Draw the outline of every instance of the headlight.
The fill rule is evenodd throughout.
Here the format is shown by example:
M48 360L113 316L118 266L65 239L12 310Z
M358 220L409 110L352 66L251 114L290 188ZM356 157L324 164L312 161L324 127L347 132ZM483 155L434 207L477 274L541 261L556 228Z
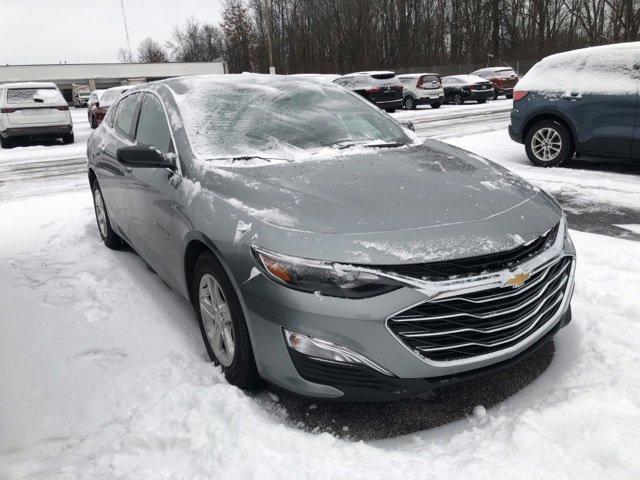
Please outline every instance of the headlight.
M321 295L356 299L377 296L397 289L402 286L394 281L363 270L353 266L289 256L268 251L257 247L253 247L253 254L260 269L271 279L290 288L310 293L317 293Z

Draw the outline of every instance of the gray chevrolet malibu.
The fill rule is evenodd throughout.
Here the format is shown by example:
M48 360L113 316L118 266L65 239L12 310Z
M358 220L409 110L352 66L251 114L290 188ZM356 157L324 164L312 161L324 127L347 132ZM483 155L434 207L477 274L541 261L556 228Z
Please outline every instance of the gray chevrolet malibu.
M388 400L411 396L442 385L490 372L522 360L571 320L570 302L574 286L575 253L560 206L547 194L488 160L434 140L422 141L389 116L340 86L312 78L250 75L229 75L176 78L137 86L121 97L88 141L88 172L100 235L109 249L129 245L173 288L194 306L207 353L231 384L250 389L261 381L306 397L349 400Z

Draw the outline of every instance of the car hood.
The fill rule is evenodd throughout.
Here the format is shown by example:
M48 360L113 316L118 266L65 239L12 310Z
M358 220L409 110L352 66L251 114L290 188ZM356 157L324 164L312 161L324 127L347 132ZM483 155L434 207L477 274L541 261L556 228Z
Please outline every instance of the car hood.
M535 238L554 226L559 220L559 207L538 189L494 163L447 144L431 140L419 146L388 149L382 148L366 149L332 158L229 168L207 165L203 172L202 184L253 219L260 246L285 253L310 257L362 263L399 263L474 255L507 249Z

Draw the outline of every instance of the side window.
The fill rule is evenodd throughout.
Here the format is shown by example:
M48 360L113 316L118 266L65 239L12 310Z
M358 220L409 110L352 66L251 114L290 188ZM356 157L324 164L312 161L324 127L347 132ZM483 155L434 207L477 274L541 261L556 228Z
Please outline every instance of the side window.
M119 102L117 111L114 122L115 129L122 135L126 137L131 137L132 133L132 129L135 119L136 109L139 97L139 94L133 94L126 97Z
M172 152L173 149L170 130L162 104L154 95L145 93L140 111L136 137L136 141L142 145L153 146L165 154Z

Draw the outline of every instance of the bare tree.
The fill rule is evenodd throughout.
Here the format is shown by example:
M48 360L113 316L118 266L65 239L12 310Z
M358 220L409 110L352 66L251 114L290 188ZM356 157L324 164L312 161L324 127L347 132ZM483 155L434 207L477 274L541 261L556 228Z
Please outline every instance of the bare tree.
M256 37L254 26L249 15L248 10L240 0L226 0L222 15L221 29L224 35L224 55L231 72L236 72L249 71L253 69L252 60Z
M168 61L167 54L160 44L148 36L142 41L138 47L137 57L138 63L164 63Z
M121 47L118 51L118 55L117 53L119 63L134 63L134 59L129 50L123 47Z
M222 55L222 37L218 28L209 24L202 24L196 19L192 17L186 20L185 25L175 27L171 39L166 43L176 61L187 62L207 62L217 60Z

